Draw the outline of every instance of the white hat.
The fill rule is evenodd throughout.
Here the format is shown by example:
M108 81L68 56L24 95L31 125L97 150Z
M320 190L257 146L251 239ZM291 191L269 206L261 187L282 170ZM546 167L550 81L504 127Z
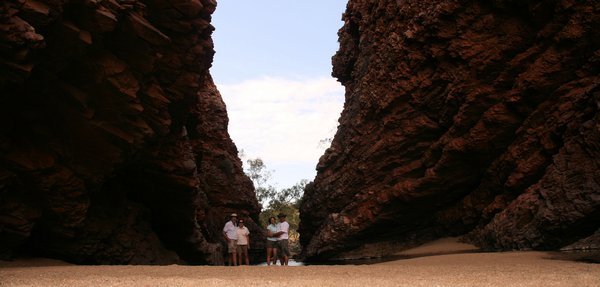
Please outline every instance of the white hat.
M229 216L232 217L237 217L237 214L235 213L233 213Z

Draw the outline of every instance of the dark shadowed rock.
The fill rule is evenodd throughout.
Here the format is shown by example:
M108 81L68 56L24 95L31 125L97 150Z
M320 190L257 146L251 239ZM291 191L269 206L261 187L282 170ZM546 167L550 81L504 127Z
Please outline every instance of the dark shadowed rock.
M94 1L8 0L0 3L0 259L21 254L52 257L78 263L159 264L182 262L205 264L222 262L221 230L229 213L236 212L247 217L247 225L256 236L254 247L260 248L260 231L255 222L260 211L251 182L243 173L237 150L227 134L228 119L224 104L208 72L213 56L211 15L215 8L215 1L184 0Z
M600 225L600 41L600 1L384 1L350 0L343 18L345 23L339 33L340 48L333 60L333 74L346 88L346 103L340 119L340 126L331 146L320 159L314 184L307 187L301 210L301 239L305 255L312 260L379 256L442 236L466 235L465 239L489 250L532 249L557 249L588 237L587 245L597 245L597 236L590 237Z

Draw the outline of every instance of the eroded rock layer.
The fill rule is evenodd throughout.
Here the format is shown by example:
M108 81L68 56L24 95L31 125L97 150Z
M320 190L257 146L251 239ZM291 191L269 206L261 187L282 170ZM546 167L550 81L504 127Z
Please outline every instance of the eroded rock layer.
M0 256L5 258L23 253L54 257L78 263L162 263L185 262L205 264L222 262L221 229L228 213L236 212L247 218L248 226L259 234L254 222L260 210L250 180L244 176L236 148L227 134L228 120L224 104L208 72L213 54L211 16L216 6L215 0L7 0L0 5Z
M308 259L354 258L385 255L420 242L444 236L466 235L465 239L487 249L555 249L580 241L590 246L598 237L593 235L600 226L600 52L600 1L474 1L350 0L343 18L345 23L339 33L340 48L333 60L333 74L346 88L346 103L340 119L340 126L331 146L320 159L314 183L307 188L301 210L301 240Z

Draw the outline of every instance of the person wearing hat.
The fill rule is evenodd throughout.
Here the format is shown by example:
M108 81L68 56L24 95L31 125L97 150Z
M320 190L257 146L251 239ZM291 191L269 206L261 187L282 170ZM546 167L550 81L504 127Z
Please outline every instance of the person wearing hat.
M286 220L286 215L281 212L278 216L280 222L278 231L271 236L278 238L278 243L281 254L283 258L281 265L288 265L289 256L291 255L289 249L288 241L289 237L289 224Z
M227 241L228 251L228 261L230 266L234 266L238 265L237 262L237 256L236 252L237 248L237 241L238 237L237 228L237 214L233 212L230 216L231 219L225 225L223 229L223 235Z

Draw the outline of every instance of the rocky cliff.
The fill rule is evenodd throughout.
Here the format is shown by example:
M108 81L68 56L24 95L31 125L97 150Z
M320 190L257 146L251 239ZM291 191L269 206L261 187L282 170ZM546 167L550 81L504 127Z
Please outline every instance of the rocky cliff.
M315 180L306 190L301 210L301 242L306 256L313 260L383 256L424 241L445 236L465 235L464 239L489 250L534 249L557 249L581 240L579 246L597 246L600 221L600 69L600 2L591 0L521 1L504 0L488 1L350 0L343 18L345 23L339 32L340 49L333 59L333 75L346 87L346 100L338 131L330 147L320 159Z
M250 180L244 176L236 148L227 134L228 120L224 104L208 72L213 54L211 16L216 6L215 0L6 0L0 6L0 258L23 254L54 257L78 263L102 263L137 264L185 262L204 264L221 263L221 227L230 211L240 213L247 219L249 227L259 233L255 223L260 210Z

